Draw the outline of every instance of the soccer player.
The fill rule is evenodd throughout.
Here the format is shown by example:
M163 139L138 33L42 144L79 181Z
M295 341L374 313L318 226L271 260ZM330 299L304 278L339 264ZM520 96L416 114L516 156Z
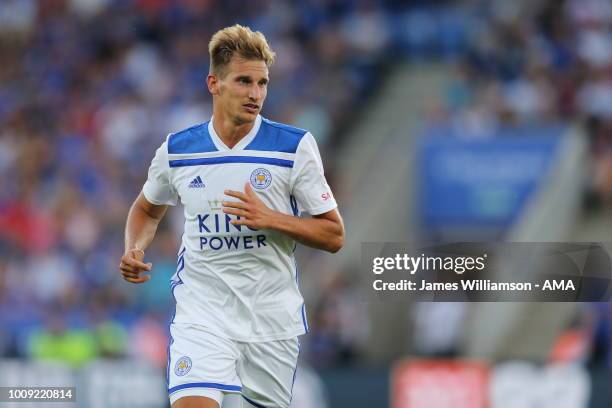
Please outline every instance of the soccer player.
M268 70L276 57L263 35L239 25L218 30L209 43L210 65L207 86L213 98L213 116L209 121L169 135L153 157L143 189L129 211L125 234L125 252L121 259L120 268L123 278L131 283L145 283L153 265L144 262L144 255L168 206L182 202L184 209L185 227L179 252L177 271L171 280L171 289L176 300L176 311L171 324L167 374L169 398L174 408L215 408L220 406L226 393L241 393L244 407L289 407L299 351L298 336L308 332L304 303L298 287L298 273L293 253L297 242L331 252L339 251L344 241L344 228L335 200L325 179L316 141L308 131L264 119L259 114L266 97L269 78ZM298 217L301 209L311 214L311 218Z

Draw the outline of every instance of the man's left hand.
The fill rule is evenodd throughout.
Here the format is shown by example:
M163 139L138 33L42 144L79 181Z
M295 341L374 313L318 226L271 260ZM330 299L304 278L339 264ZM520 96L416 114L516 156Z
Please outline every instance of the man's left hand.
M223 192L228 196L239 199L241 201L222 201L224 213L238 216L241 218L230 222L234 225L244 225L253 229L264 229L269 228L271 218L274 214L274 211L267 207L252 188L249 183L245 183L245 192L226 190Z

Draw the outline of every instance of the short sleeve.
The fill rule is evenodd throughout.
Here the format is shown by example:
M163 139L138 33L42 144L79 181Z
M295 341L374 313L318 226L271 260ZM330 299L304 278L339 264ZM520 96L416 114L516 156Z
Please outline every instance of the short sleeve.
M145 183L142 190L145 197L149 202L158 205L176 205L178 201L178 194L170 182L167 144L167 140L158 148L149 168L147 181Z
M302 139L297 149L291 178L292 194L296 199L299 208L313 215L321 214L329 211L335 209L337 205L330 188L325 178L322 162L316 142L312 134L306 133Z

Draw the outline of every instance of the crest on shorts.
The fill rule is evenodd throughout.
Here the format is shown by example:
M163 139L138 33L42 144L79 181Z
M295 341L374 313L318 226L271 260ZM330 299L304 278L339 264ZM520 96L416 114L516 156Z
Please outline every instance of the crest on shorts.
M183 356L176 362L174 371L177 376L183 376L187 374L190 370L192 366L192 362L190 358L186 356Z
M256 189L265 189L270 185L272 181L272 177L270 171L264 168L257 168L251 173L250 180L252 186Z

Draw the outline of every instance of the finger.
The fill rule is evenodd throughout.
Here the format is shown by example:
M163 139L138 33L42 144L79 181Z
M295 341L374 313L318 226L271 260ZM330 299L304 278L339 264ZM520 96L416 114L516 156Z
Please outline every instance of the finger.
M123 272L130 273L141 273L139 272L143 269L133 267L122 263L122 264L119 265L119 269Z
M124 268L120 268L121 270L122 275L136 276L137 277L141 274L146 272L148 272L143 270L130 268L131 269Z
M149 264L146 264L139 262L136 264L125 264L120 265L120 269L125 270L131 272L150 272L152 269L152 264L148 263Z
M245 192L247 196L251 201L260 202L262 201L258 194L248 182L246 185L245 183Z
M151 279L149 275L146 275L139 278L134 278L124 277L124 281L125 280L129 282L137 284L146 282Z
M150 271L146 270L145 270L141 268L138 268L125 265L120 265L119 269L120 269L122 275L127 276L137 277L141 275L139 274L145 273Z
M151 263L145 263L133 258L128 257L124 256L123 258L122 256L122 263L133 268L138 268L143 269L149 271L153 268Z
M225 194L232 197L237 198L243 201L247 201L248 198L247 197L244 193L238 191L230 190L225 190L224 193Z
M252 196L256 195L256 194L250 184L251 183L246 183L245 186L245 192L247 196Z
M140 279L147 275L143 275L130 273L125 273L123 274L122 275L123 279Z
M121 264L119 267L120 271L123 273L137 273L137 270L131 267Z
M243 202L229 201L223 201L222 204L224 207L228 207L242 209L247 209L247 204Z
M245 218L241 218L241 219L232 220L229 222L233 225L243 225L249 227L255 228L250 220L249 220Z
M248 213L246 211L239 209L224 208L223 211L226 214L235 215L241 217L247 217Z
M129 277L138 278L143 274L147 272L146 271L138 270L121 270L121 275L125 277Z

